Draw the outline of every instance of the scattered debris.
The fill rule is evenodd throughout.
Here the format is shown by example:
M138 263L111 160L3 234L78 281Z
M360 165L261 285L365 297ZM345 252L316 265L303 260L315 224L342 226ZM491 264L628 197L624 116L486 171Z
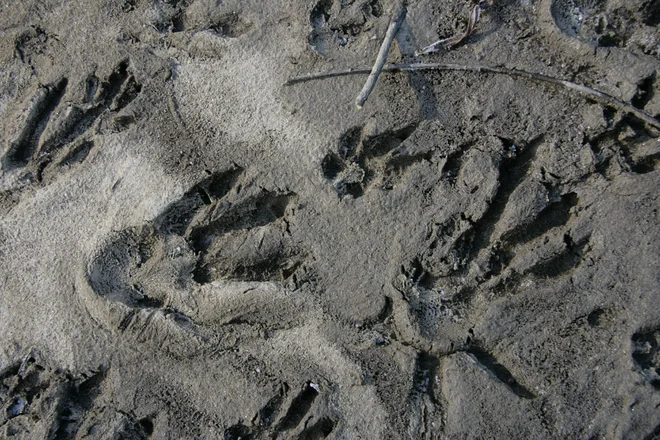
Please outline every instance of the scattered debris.
M468 20L468 24L465 31L450 37L437 41L430 45L423 48L415 53L416 56L427 54L438 51L442 47L450 49L464 41L469 36L472 34L481 14L485 9L493 4L493 0L482 0L473 8Z

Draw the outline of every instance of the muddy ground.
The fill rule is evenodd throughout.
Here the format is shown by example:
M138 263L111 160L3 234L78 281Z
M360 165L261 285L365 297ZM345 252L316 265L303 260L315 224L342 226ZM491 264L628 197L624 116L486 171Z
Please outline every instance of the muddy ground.
M564 88L504 74L429 71L383 74L363 111L353 105L366 77L354 75L284 86L292 75L372 65L395 5L389 0L131 0L47 1L25 0L0 4L0 348L0 436L27 439L442 439L660 439L660 244L659 223L660 145L657 128L615 105L606 105ZM474 2L458 0L409 0L407 15L388 56L391 62L437 61L522 69L586 85L610 95L656 118L660 117L660 3L656 0L497 0L483 14L473 34L458 47L421 58L414 51L464 29Z

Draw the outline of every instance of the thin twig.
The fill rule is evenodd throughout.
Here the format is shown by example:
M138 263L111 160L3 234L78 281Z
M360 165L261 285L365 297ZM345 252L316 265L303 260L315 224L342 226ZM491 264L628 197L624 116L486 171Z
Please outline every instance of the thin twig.
M406 9L404 0L400 0L397 5L394 16L393 15L373 67L368 78L356 100L356 107L361 110L370 95L385 64L391 45L398 30L405 17Z
M438 51L441 45L447 49L450 49L464 41L467 37L471 35L480 17L482 11L484 11L488 6L492 6L494 0L481 0L472 10L468 20L468 24L465 31L448 38L442 39L416 52L415 55L418 56Z
M631 113L651 126L660 130L660 121L643 111L621 100L610 95L583 85L541 74L521 70L481 65L465 65L449 63L414 63L410 64L393 64L382 67L382 71L387 72L417 71L424 70L459 71L482 72L520 77L539 82L545 82L555 84L577 92L602 104L611 106L625 112ZM316 74L308 74L289 79L284 85L291 85L303 82L327 78L352 75L362 75L370 72L369 68L346 69Z

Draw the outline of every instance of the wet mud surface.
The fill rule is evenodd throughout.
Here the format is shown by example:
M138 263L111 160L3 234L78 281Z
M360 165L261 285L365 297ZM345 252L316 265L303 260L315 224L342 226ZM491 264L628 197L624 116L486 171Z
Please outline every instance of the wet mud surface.
M372 65L395 5L389 0L290 0L282 2L186 0L57 2L28 0L0 5L0 405L0 437L46 439L440 439L660 439L660 217L660 131L635 115L554 84L486 72L430 71L384 73L363 110L353 105L366 77L354 75L284 85L291 76ZM474 2L409 0L405 19L388 56L391 63L440 62L520 69L584 85L609 95L658 120L660 116L660 8L655 0L496 0L482 14L473 33L455 48L417 58L418 49L464 30Z

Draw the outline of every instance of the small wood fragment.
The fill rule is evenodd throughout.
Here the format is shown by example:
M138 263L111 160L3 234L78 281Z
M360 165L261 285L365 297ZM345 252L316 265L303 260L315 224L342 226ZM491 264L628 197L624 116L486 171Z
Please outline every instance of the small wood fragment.
M371 70L368 78L356 100L356 105L358 109L362 109L373 89L384 66L392 43L400 26L405 18L406 8L404 1L399 1L392 17L375 62Z

